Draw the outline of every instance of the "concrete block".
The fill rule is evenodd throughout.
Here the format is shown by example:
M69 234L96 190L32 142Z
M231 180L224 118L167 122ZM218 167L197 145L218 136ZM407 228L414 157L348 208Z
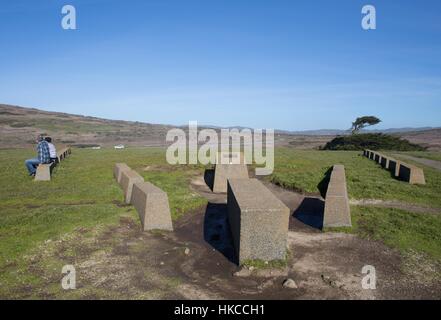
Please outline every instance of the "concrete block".
M140 217L143 231L158 229L156 230L166 230L173 231L172 221L167 193L149 182L134 182L131 198L131 202L136 209Z
M37 181L50 181L51 179L51 172L53 168L56 165L53 163L49 163L51 164L41 164L37 167L35 176L34 180Z
M126 165L128 164L122 163L116 163L114 167L114 169L113 174L114 172L114 177L120 185L121 181L122 172L131 170L131 168Z
M331 175L326 194L323 227L329 227L352 226L351 221L350 209L349 205L344 166L342 165L334 165Z
M400 166L401 162L395 159L389 158L389 170L393 175L394 177L398 177L399 175Z
M218 155L217 160L215 166L215 170L213 188L213 192L218 193L227 193L227 179L247 179L249 178L247 166L243 157L243 153L231 153L236 155L236 160L231 160L229 164L228 160L232 158L227 153L221 152Z
M389 161L390 159L386 156L382 156L381 161L381 163L380 163L383 168L388 169L389 169Z
M374 153L374 159L373 160L378 163L379 163L380 158L380 154L378 153Z
M227 196L228 218L237 258L240 264L247 260L261 260L268 261L286 259L287 238L290 210L270 191L257 179L228 179L228 191Z
M423 169L420 168L406 163L401 163L399 170L398 177L402 180L410 183L411 184L422 184L422 185L426 184L425 179L424 173Z
M138 182L144 182L144 181L143 177L133 170L130 170L126 171L122 171L120 184L123 189L125 198L125 203L130 204L133 187L134 184Z

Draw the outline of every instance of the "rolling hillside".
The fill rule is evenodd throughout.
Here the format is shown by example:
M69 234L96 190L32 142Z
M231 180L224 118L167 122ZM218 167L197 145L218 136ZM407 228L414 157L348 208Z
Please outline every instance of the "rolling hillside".
M30 147L34 144L34 140L37 134L44 133L52 136L56 143L73 146L90 146L94 145L107 146L112 146L116 144L123 144L131 146L166 146L165 138L167 133L174 126L129 121L111 120L86 116L55 112L50 112L32 108L26 108L10 105L0 104L0 148ZM336 136L338 130L320 130L301 132L293 132L276 130L275 141L277 146L288 146L300 149L313 149L325 144ZM407 127L404 132L399 133L392 129L393 134L402 136L412 142L426 146L433 150L441 150L441 129L434 129L410 131ZM210 127L216 130L221 130L217 127Z

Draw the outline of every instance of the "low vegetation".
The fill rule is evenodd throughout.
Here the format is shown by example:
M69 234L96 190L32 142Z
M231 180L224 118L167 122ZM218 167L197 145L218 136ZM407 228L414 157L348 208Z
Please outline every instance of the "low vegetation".
M130 214L137 219L137 214L133 207L123 204L123 193L113 177L113 167L116 162L125 162L134 169L168 193L172 215L175 220L185 212L203 205L207 202L188 188L192 175L202 175L203 166L182 167L173 170L165 165L165 154L163 149L145 148L123 150L103 149L99 150L75 149L70 157L54 169L52 182L35 182L28 176L24 164L24 160L33 156L34 150L3 150L0 154L0 268L23 254L43 241L68 233L79 227L84 227L111 224L117 221L122 214Z
M33 150L1 150L0 158L0 296L12 296L16 287L24 288L28 285L41 280L41 274L47 274L47 270L36 270L29 256L35 250L60 238L75 239L79 234L88 239L90 233L91 246L98 241L94 237L95 233L109 232L109 228L117 225L123 216L139 225L138 215L132 206L124 204L122 191L113 177L113 167L116 162L125 162L144 177L168 193L173 220L204 205L208 202L188 187L192 178L203 175L204 166L171 166L166 163L164 148L129 148L122 150L106 149L96 150L76 148L68 159L54 169L52 182L37 182L28 177L22 161L35 155ZM397 180L374 162L361 156L359 152L329 151L301 151L288 148L278 148L276 152L275 171L268 179L287 188L306 193L320 194L325 188L326 174L333 164L345 164L349 194L352 199L368 199L397 200L403 203L440 208L441 172L422 166L426 172L427 186L414 186ZM441 256L440 215L409 212L395 209L352 206L352 215L354 227L343 231L355 233L365 238L378 240L405 253L412 250L439 261ZM39 267L59 271L59 262L54 262L49 258ZM108 237L105 242L108 250L114 250L112 237ZM258 268L269 266L259 261L253 261L248 264ZM105 297L105 293L96 291L96 298ZM77 249L81 254L88 255L84 247ZM273 266L282 266L285 262L279 261ZM62 256L71 254L67 250ZM84 229L91 230L83 235Z
M354 233L364 238L381 241L387 245L399 249L404 255L412 252L417 252L422 253L435 260L441 263L441 234L439 231L441 228L441 215L416 213L390 208L362 207L352 206L351 211L353 228L341 228L339 231Z
M362 156L360 152L352 151L318 151L296 150L288 148L279 148L276 153L274 173L268 178L273 182L287 188L307 194L324 194L326 187L326 173L335 164L343 164L345 168L349 197L353 199L364 199L397 200L407 203L441 208L441 199L439 195L441 188L441 172L431 168L420 165L425 170L427 185L411 185L392 177L391 173L373 161Z
M426 147L411 143L407 140L396 136L379 133L363 133L337 137L327 143L322 149L325 150L361 150L365 149L378 150L411 151L424 151Z

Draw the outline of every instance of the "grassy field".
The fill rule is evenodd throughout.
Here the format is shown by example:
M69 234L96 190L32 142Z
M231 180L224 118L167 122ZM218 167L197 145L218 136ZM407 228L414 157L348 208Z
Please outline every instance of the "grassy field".
M137 218L137 214L133 207L124 205L122 191L113 178L113 167L116 162L124 162L168 193L172 215L175 219L183 213L205 204L205 200L191 191L188 186L191 175L203 174L203 167L189 166L168 168L165 162L163 149L147 148L119 150L107 149L97 150L75 149L70 157L54 169L52 182L35 182L28 176L24 164L24 160L33 156L33 150L0 150L0 271L12 264L24 254L44 241L73 231L77 228L116 223L121 215L130 215ZM0 279L6 275L2 272Z
M408 155L420 158L424 158L439 161L441 161L441 153L439 152L434 152L427 151L423 152L399 152L405 155Z
M276 163L274 172L270 178L274 182L284 187L307 193L320 193L326 173L334 164L341 164L345 166L349 198L354 199L367 199L398 200L403 202L441 208L441 198L439 194L441 187L441 172L421 165L425 170L427 185L412 185L392 178L390 172L383 169L373 161L362 156L356 151L307 151L284 148L277 150L275 162Z
M28 176L23 161L34 156L34 150L0 150L0 286L4 296L19 283L24 284L39 280L37 276L28 270L32 267L24 257L45 242L77 233L82 228L91 227L97 229L118 224L120 217L129 217L139 223L137 214L133 207L123 204L123 192L113 178L113 167L116 162L125 162L144 177L168 193L173 218L177 219L183 214L206 204L206 200L195 193L188 186L192 178L203 174L204 166L171 166L166 164L164 149L156 148L129 148L124 150L104 149L99 150L83 149L74 149L72 155L54 170L52 182L35 182ZM441 208L441 173L425 167L427 186L415 186L393 179L388 171L382 169L372 161L360 156L358 152L316 151L305 151L283 148L276 150L276 169L269 179L285 187L308 193L318 194L323 187L324 175L333 164L342 163L346 168L349 195L353 199L371 199L398 200L405 203ZM356 233L362 237L379 240L406 253L413 250L441 262L441 241L440 236L441 216L393 209L352 206L354 228L342 231Z

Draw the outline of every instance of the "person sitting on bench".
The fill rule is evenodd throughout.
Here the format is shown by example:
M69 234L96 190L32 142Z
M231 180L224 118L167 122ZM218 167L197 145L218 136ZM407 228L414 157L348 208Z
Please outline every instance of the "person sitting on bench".
M40 164L46 164L51 162L50 157L49 147L47 141L44 140L44 136L43 135L39 135L36 142L38 143L37 146L37 158L29 159L25 161L25 164L29 172L30 177L31 176L35 176L36 172L36 167Z
M52 142L52 138L50 137L46 137L45 140L48 144L50 154L50 158L51 162L57 162L57 157L56 148Z

